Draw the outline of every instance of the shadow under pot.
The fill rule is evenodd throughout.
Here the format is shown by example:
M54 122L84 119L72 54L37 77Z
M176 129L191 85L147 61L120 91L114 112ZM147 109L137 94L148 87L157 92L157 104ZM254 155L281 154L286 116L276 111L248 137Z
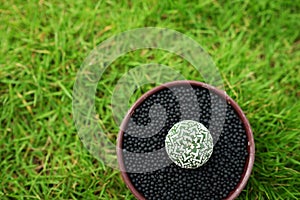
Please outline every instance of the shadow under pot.
M171 199L235 199L245 186L250 176L254 161L254 139L249 123L239 106L225 92L203 83L194 81L173 81L159 86L147 92L135 102L123 120L117 143L118 161L123 179L128 187L137 199Z

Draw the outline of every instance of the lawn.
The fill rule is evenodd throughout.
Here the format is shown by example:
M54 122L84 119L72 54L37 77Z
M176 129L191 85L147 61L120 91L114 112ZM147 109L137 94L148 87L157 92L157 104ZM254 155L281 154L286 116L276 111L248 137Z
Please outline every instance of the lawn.
M0 167L0 199L135 199L121 179L119 171L110 168L92 156L80 141L72 119L72 93L76 75L83 61L93 48L109 37L127 30L149 26L174 29L188 36L199 43L209 53L219 69L226 91L243 109L252 126L256 145L256 157L252 174L246 187L238 199L300 199L300 50L300 1L237 0L233 1L202 0L198 2L182 1L175 3L168 1L113 1L46 1L2 0L0 4ZM167 65L180 72L186 79L202 81L201 75L188 63L180 57L161 50L150 49L135 51L120 57L109 66L98 85L96 104L101 123L114 143L118 132L118 126L114 123L110 108L110 101L116 82L127 71L138 65L149 63L157 63ZM131 104L145 91L138 90L130 99Z

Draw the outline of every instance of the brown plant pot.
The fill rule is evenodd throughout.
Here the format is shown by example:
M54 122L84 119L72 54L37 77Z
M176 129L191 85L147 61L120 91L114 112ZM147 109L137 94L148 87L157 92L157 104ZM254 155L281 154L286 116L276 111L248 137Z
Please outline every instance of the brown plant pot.
M117 151L118 163L121 170L121 174L123 179L127 186L131 191L137 199L142 200L146 199L136 188L133 184L126 171L125 172L125 167L124 163L122 150L123 146L123 137L125 128L126 128L130 118L134 114L135 110L141 103L145 101L146 98L165 88L166 88L188 84L194 86L204 88L218 95L225 100L229 104L233 107L239 118L242 122L245 130L248 142L247 150L248 154L244 167L244 170L242 174L239 182L233 190L229 194L225 199L230 199L228 200L234 199L238 196L246 185L251 173L253 167L255 154L255 147L254 140L251 128L249 123L246 117L241 109L235 101L228 96L225 92L207 84L201 82L193 81L174 81L172 82L166 83L156 87L151 90L147 92L138 99L130 109L124 119L122 123L120 131L118 135L117 144Z

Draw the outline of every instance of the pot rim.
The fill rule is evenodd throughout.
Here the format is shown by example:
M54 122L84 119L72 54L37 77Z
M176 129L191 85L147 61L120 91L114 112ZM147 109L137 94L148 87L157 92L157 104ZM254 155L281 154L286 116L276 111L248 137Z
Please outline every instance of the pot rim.
M255 147L253 134L248 120L242 110L239 106L232 98L227 95L225 91L219 89L205 83L191 80L177 80L179 81L174 81L162 84L148 91L139 98L133 105L129 110L123 120L120 131L119 130L117 141L117 157L119 166L121 171L121 175L125 183L130 190L133 194L138 200L146 200L144 196L135 188L130 179L125 169L123 158L122 149L123 145L122 144L124 131L130 118L134 112L137 107L148 97L157 92L163 89L174 86L183 85L187 85L196 86L208 89L210 92L214 92L222 98L226 100L226 102L232 106L243 123L246 133L248 141L248 145L247 149L248 153L248 157L245 164L244 171L239 182L235 188L235 189L230 192L226 199L231 200L235 199L241 192L246 185L249 178L251 174L253 168L255 155Z

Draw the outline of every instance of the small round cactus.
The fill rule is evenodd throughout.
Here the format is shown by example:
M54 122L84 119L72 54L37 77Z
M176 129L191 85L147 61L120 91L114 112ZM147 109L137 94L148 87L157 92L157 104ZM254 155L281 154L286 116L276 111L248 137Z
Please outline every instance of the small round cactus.
M190 120L185 120L175 124L169 131L166 137L165 141L165 145L166 151L171 160L177 165L183 168L197 168L205 164L209 159L212 154L213 150L213 139L208 129L202 124L198 122Z

